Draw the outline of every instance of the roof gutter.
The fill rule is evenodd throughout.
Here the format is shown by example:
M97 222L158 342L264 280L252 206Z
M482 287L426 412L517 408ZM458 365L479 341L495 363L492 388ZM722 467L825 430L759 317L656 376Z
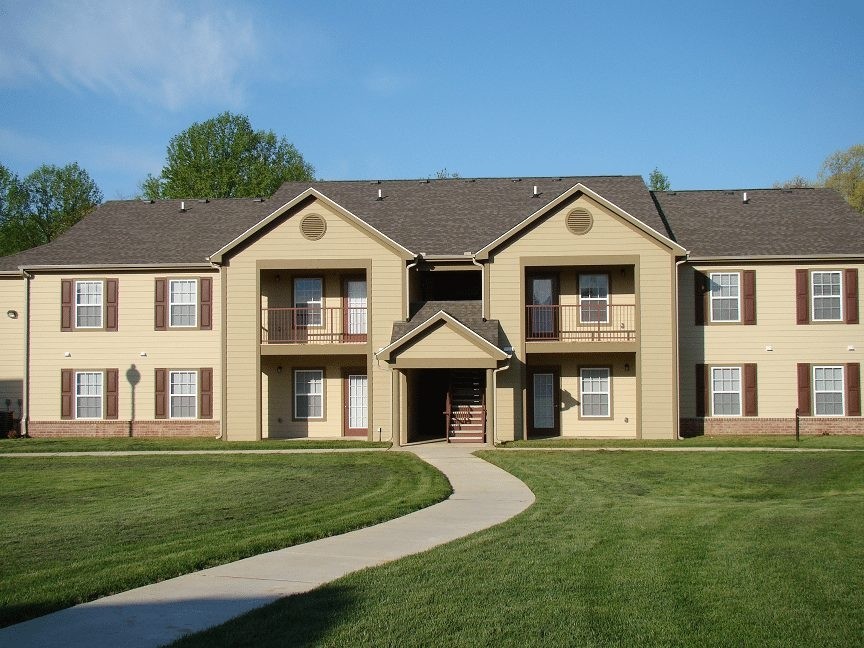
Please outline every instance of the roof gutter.
M214 268L212 262L201 263L198 262L194 263L179 263L161 264L157 263L147 264L101 264L97 265L89 264L45 265L36 265L20 266L19 269L23 272L50 271L66 271L135 270L209 270Z
M748 256L744 255L738 256L702 256L696 255L690 256L688 253L687 261L692 262L702 262L706 263L715 262L775 262L779 261L800 262L804 261L855 260L864 260L864 255L860 254L834 254L812 255L752 255Z

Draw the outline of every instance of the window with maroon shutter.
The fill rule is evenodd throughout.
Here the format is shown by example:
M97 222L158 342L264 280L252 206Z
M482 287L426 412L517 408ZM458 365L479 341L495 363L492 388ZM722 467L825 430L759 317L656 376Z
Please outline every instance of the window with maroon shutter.
M105 305L106 315L105 328L109 331L118 331L118 301L119 297L118 292L118 279L107 279L105 282Z
M846 374L845 378L846 390L847 416L861 416L860 370L860 363L848 363L846 366Z
M163 418L167 418L167 394L168 388L167 384L168 378L168 370L160 367L155 370L155 383L154 387L155 397L155 418L159 419Z
M798 401L799 414L803 416L810 416L812 411L811 400L811 373L810 364L806 363L799 363L797 366L797 379Z
M757 364L743 364L743 379L744 401L743 416L758 416L757 374Z
M696 404L696 417L704 417L708 415L710 398L710 387L709 367L704 364L698 364L695 366Z
M61 282L61 331L73 331L74 293L74 280L64 279Z
M756 296L755 271L751 270L744 270L742 274L742 323L746 325L756 325Z
M106 419L118 419L119 375L119 369L105 369L106 385L105 393L106 395L105 416Z
M72 419L74 414L74 369L61 369L61 419Z
M700 325L704 325L706 320L706 312L708 308L707 302L709 298L709 280L706 275L698 271L694 271L694 292L695 324Z
M199 371L199 400L200 404L199 411L199 418L210 419L213 417L213 372L212 368L201 368Z
M206 330L212 329L212 279L208 277L203 277L199 280L200 304L199 328Z
M155 330L167 330L167 279L158 277L155 281L154 316L155 324Z
M857 269L853 268L844 270L844 300L845 322L848 324L859 324L858 288L858 273Z
M809 313L809 272L805 269L796 269L796 324L808 324L810 320Z

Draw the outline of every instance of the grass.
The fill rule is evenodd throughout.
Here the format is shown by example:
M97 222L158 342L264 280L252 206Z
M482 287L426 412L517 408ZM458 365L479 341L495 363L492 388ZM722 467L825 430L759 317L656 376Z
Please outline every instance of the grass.
M492 451L479 454L523 479L538 497L534 506L507 523L416 556L350 575L304 595L293 596L175 644L179 648L223 646L452 646L860 646L864 632L864 459L855 454L694 453L690 454L622 453L589 454L509 453Z
M864 436L848 435L839 436L819 435L801 436L801 441L797 443L794 436L767 435L737 436L700 436L678 440L664 439L637 440L633 439L597 439L553 438L505 442L500 447L540 448L581 447L674 447L678 448L695 447L749 447L843 449L864 449Z
M409 453L356 453L315 455L124 456L120 457L0 458L0 556L0 627L94 598L263 552L362 527L401 515L446 498L452 490L444 476Z
M211 438L76 438L72 439L52 438L20 438L18 439L0 439L0 453L56 452L110 451L196 450L305 449L334 448L338 449L357 448L390 448L390 442L373 442L349 440L308 440L304 439L252 441L223 441Z

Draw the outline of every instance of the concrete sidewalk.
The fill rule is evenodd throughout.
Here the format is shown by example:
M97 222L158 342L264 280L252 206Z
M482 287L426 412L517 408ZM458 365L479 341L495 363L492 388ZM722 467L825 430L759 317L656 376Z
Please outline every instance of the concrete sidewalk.
M360 530L264 554L93 601L0 630L0 646L31 647L154 648L176 640L185 634L206 629L284 596L306 592L346 574L426 550L506 521L532 504L535 497L525 484L506 472L471 455L478 446L439 444L419 445L410 450L448 476L454 492L447 500L403 517Z

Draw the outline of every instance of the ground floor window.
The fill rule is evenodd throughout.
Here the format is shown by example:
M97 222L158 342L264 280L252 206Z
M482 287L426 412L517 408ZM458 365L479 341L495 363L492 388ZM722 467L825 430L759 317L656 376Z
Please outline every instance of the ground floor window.
M294 370L294 418L303 420L310 419L320 419L324 417L324 399L323 370Z
M813 383L814 413L818 416L844 416L844 393L843 366L813 366Z
M170 418L197 418L197 371L170 371Z
M611 413L610 369L606 368L583 368L580 372L581 410L582 417L609 417Z
M102 419L103 407L102 403L103 395L103 372L75 372L75 418L82 419Z
M741 407L742 400L741 393L741 367L713 367L711 371L712 413L716 416L741 416L742 412Z

